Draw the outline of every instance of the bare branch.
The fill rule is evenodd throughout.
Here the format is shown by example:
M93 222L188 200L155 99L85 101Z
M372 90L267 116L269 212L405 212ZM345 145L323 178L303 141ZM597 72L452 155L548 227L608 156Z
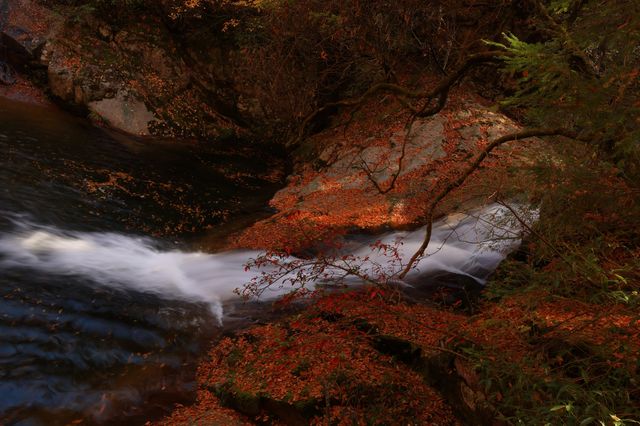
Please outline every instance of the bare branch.
M362 162L362 167L368 179L369 179L380 194L385 194L389 192L395 188L396 182L402 171L403 166L403 162L406 155L406 148L408 141L410 137L411 130L414 120L413 116L411 120L407 125L407 129L402 143L400 155L398 159L397 170L393 174L390 182L386 189L382 189L382 188L373 175L373 172L368 165L363 159Z
M450 89L462 79L470 69L481 64L500 61L505 56L505 52L490 51L470 56L456 71L449 75L437 86L431 91L422 96L427 101L423 107L414 113L416 117L429 117L441 111L445 107ZM432 106L431 101L437 97L437 103Z
M428 246L431 239L434 214L435 209L441 200L454 190L460 187L473 172L477 170L487 156L495 149L508 142L525 139L533 137L558 136L562 136L573 139L582 140L589 140L590 138L581 135L571 130L563 128L533 128L505 135L495 140L486 146L457 178L453 180L435 195L427 207L425 217L427 226L425 238L419 249L415 252L406 266L399 276L402 280L414 266L418 259L423 256Z
M445 105L450 89L461 80L469 69L480 64L499 61L508 53L501 51L489 51L469 56L461 66L453 73L448 76L433 89L424 91L409 89L394 83L379 83L371 87L360 97L329 103L316 110L307 116L301 124L296 138L291 145L296 146L302 141L311 122L320 114L332 108L341 107L356 107L360 106L373 96L382 93L387 93L396 96L416 117L427 117L440 111ZM407 102L410 98L419 102L426 100L425 105L420 109ZM431 106L431 100L437 99L436 105Z

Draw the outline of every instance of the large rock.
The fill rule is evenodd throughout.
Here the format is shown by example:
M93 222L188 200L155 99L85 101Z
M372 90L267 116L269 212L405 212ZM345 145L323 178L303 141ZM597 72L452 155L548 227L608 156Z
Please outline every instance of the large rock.
M106 121L113 127L135 135L149 135L149 124L155 120L155 116L146 106L143 102L123 92L119 92L115 97L92 102L88 104L89 109Z
M416 120L408 133L406 114L395 109L373 105L360 111L360 115L347 126L335 126L308 139L298 151L299 160L286 188L279 191L270 202L277 212L274 216L259 222L242 233L232 244L236 248L277 249L292 252L305 249L305 244L334 238L336 233L356 230L377 231L391 227L411 227L423 223L425 208L439 189L468 166L470 158L476 155L495 137L518 130L518 124L503 115L495 112L469 96L460 95L450 101L446 109L432 117ZM531 149L535 142L519 142L498 148L484 163L485 167L473 174L465 186L439 205L436 215L472 207L483 202L499 189L502 181L495 179L496 173L506 177L508 170L517 169L531 158Z
M53 99L77 112L91 111L90 117L122 131L138 135L153 134L170 137L213 137L242 130L229 113L234 111L216 90L225 79L218 74L206 84L207 74L196 71L192 60L188 66L183 57L188 57L181 42L177 41L159 17L148 15L135 19L117 28L92 13L86 13L76 6L60 6L57 12L42 6L49 3L32 0L0 0L0 55L0 59L44 86ZM14 80L9 68L2 68L0 81L8 84ZM212 67L222 70L222 65L212 62Z

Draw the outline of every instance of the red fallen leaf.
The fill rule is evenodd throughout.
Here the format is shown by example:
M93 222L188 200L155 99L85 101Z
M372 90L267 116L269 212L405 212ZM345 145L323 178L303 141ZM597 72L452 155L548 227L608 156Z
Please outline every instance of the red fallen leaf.
M339 360L336 358L332 358L329 362L329 367L332 369L337 367L339 363Z

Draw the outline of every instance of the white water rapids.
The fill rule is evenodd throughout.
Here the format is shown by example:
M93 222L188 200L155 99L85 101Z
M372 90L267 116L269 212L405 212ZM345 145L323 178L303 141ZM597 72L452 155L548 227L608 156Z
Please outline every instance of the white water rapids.
M99 285L158 294L166 298L208 303L219 321L223 318L223 303L239 298L234 291L267 270L244 269L248 260L261 255L259 251L236 251L213 254L161 249L153 240L112 233L89 233L66 231L53 227L39 226L22 222L12 233L0 237L0 268L30 268L57 275L82 276ZM505 207L494 204L467 214L450 215L434 224L432 239L426 254L407 278L414 281L421 275L442 271L470 276L482 283L504 257L520 243L522 228ZM410 232L393 232L376 238L386 244L397 244L402 259L406 262L421 244L425 232L423 228ZM369 264L384 264L389 261L378 251L372 249L368 242L351 249L351 254L362 258L369 257L371 262L363 263L363 271L368 272ZM262 295L263 299L276 298L291 290L291 286L275 284L272 290Z

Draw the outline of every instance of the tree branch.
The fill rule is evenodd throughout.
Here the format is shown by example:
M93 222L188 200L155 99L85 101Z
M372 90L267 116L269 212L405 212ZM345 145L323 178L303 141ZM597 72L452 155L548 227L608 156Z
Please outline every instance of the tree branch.
M423 96L427 101L423 107L419 111L415 112L415 116L421 118L431 116L439 112L444 108L450 89L463 78L470 69L481 64L500 61L505 56L505 52L491 51L470 56L456 71L449 75L437 86L430 92ZM437 103L431 107L431 101L437 97Z
M360 97L347 99L326 104L308 115L300 125L297 136L290 145L294 146L299 144L304 138L310 123L320 114L332 108L341 107L356 107L362 105L372 96L382 93L392 94L399 98L404 106L412 112L415 117L427 117L440 111L444 106L451 88L462 79L468 70L480 64L499 61L508 53L503 51L489 51L469 56L461 66L431 90L412 90L393 83L379 83L371 87ZM407 102L408 98L419 101L426 100L425 106L418 108ZM431 101L437 98L437 103L432 106Z
M396 182L402 171L404 159L406 155L406 149L411 133L414 120L413 116L406 126L405 135L401 147L401 152L397 162L397 170L393 174L390 182L386 189L382 189L382 188L373 175L375 172L371 170L366 161L362 160L362 167L367 177L372 183L378 192L383 195L394 189Z
M425 237L420 247L413 255L408 263L398 277L402 280L414 266L418 259L423 256L431 240L434 215L435 209L441 200L454 190L460 187L474 171L476 171L487 156L495 149L508 142L534 137L557 136L563 136L571 139L582 140L590 140L590 138L581 135L574 131L563 128L533 128L505 135L495 140L486 146L457 178L453 180L435 195L427 207L425 216L427 227Z

